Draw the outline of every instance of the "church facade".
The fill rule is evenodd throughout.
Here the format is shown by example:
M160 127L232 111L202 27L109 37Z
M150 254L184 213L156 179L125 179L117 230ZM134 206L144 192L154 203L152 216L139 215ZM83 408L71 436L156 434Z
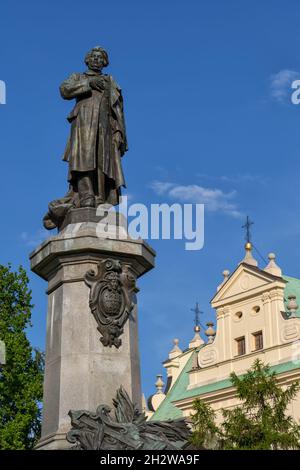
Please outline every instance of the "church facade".
M278 380L283 387L300 378L300 309L297 302L300 298L300 280L283 274L281 269L276 263L274 254L270 254L267 266L261 269L253 256L251 243L246 243L246 256L232 274L224 270L224 279L210 303L216 312L217 323L215 332L212 322L208 324L208 328L205 333L208 339L205 343L200 335L200 327L195 327L195 336L186 350L182 351L179 347L178 340L174 340L174 346L167 359L163 364L167 374L167 382L165 390L161 375L156 382L157 392L148 399L147 412L150 420L164 420L191 416L194 399L199 398L209 404L216 412L217 421L221 421L221 410L236 407L239 403L235 390L230 381L230 373L234 371L238 376L242 376L253 364L256 358L271 366L271 370L275 372ZM295 419L300 419L300 392L288 411Z

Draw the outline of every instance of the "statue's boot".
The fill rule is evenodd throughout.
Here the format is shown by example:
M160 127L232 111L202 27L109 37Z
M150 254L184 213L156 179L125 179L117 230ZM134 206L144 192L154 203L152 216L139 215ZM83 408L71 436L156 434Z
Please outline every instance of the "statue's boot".
M92 172L79 172L77 173L78 183L78 190L80 203L80 207L95 207L95 200L93 184L93 176Z
M95 207L95 197L92 195L88 195L80 199L80 207Z

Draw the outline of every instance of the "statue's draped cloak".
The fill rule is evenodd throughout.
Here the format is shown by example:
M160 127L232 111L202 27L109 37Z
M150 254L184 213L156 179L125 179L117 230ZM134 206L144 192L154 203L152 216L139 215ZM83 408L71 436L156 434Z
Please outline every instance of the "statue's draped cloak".
M121 90L110 75L103 75L89 70L84 73L73 73L67 80L63 82L60 88L61 95L66 99L76 99L76 105L67 118L71 125L71 133L62 159L69 163L69 174L68 179L72 186L73 180L73 172L93 172L96 199L98 203L105 201L112 204L118 204L121 186L125 186L125 182L121 164L121 158L127 149L127 142ZM100 76L105 80L106 85L103 91L94 90L89 85L90 80ZM112 136L118 131L121 135L121 144L118 148ZM73 186L73 191L77 189Z

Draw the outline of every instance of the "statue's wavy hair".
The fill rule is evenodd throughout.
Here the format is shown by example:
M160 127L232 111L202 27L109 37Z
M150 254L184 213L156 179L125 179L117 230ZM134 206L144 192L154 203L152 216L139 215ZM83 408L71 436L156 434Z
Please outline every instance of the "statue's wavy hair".
M105 67L109 65L109 60L107 52L102 47L98 46L97 46L88 51L87 53L84 60L86 65L88 65L89 58L90 58L94 51L95 52L101 52L104 59L104 67Z

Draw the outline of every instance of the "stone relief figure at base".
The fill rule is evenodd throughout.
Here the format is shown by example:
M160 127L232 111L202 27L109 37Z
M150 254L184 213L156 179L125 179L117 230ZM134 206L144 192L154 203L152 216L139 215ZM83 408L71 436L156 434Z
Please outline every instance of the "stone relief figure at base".
M114 418L110 414L112 410L108 405L99 405L95 413L83 410L69 412L72 428L67 435L67 441L75 445L70 449L77 450L177 450L186 449L190 446L189 442L191 434L187 424L184 418L162 422L147 421L144 413L139 411L132 402L122 386L117 390L116 397L113 401L114 409Z
M121 158L128 149L127 143L122 94L120 88L111 75L102 74L103 68L109 65L108 53L101 47L97 46L88 52L85 58L87 69L84 73L74 73L60 85L61 96L67 100L76 99L75 106L67 118L72 127L63 158L68 163L69 167L68 175L69 191L64 197L50 202L48 212L43 219L44 227L49 230L61 225L68 211L73 208L88 207L96 207L101 204L107 203L113 205L118 205L121 192L121 186L125 187L125 181L122 169Z

